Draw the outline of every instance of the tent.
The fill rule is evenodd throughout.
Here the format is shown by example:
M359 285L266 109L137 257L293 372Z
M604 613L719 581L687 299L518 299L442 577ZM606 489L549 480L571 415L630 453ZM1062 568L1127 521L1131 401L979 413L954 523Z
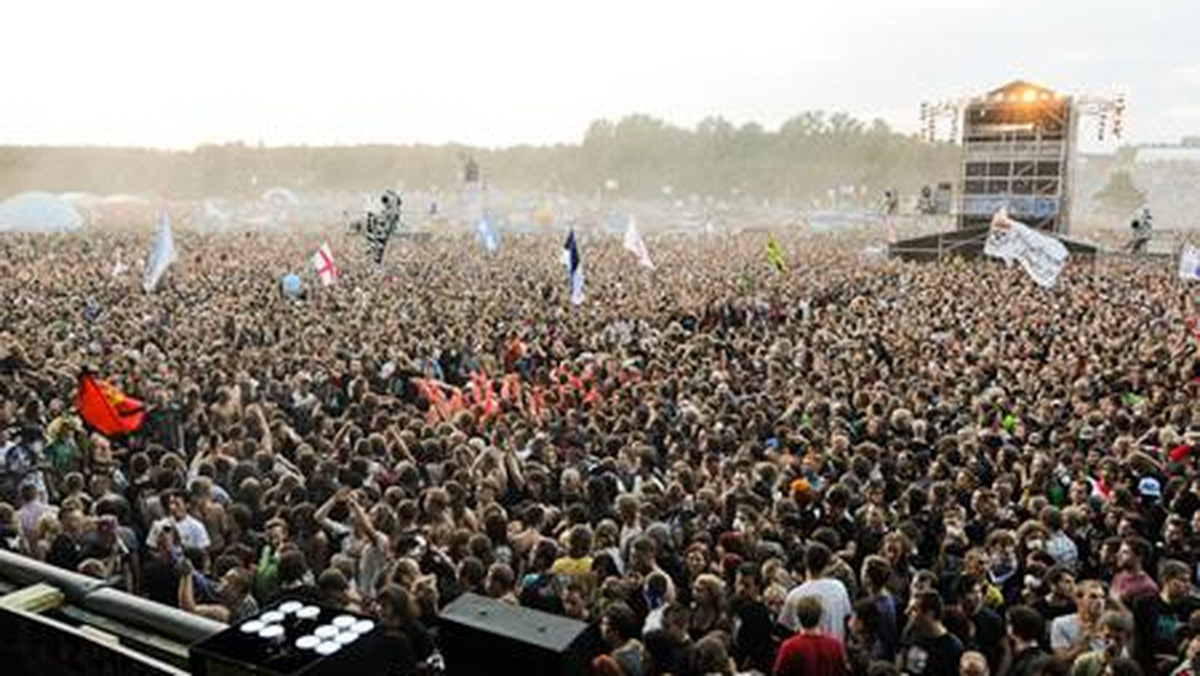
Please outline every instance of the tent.
M0 203L0 232L21 232L34 233L67 232L80 230L84 224L84 219L78 210L66 201L52 194L43 192L22 192Z
M291 191L285 188L279 187L275 187L265 191L261 196L261 201L276 207L287 207L299 205L300 199Z

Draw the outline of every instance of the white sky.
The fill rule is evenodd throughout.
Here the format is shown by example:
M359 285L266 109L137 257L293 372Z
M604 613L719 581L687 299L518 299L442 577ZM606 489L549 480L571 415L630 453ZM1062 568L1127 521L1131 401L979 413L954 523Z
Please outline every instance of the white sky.
M722 115L735 122L757 121L770 128L804 109L844 110L862 118L882 117L900 130L915 130L920 102L970 95L1021 77L1069 93L1128 94L1130 142L1169 141L1200 132L1200 3L1196 0L728 0L490 0L288 2L277 0L5 0L0 7L0 144L86 144L188 147L204 142L246 141L279 144L458 142L492 146L525 143L578 142L591 120L642 111L689 127L707 115Z

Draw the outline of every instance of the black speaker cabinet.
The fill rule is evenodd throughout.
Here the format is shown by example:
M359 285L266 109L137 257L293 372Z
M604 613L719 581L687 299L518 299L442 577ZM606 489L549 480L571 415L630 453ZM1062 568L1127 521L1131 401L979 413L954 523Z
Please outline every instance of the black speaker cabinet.
M521 676L582 676L588 673L591 659L594 655L595 637L584 622L510 604L473 594L465 594L444 608L440 616L440 642L448 676L472 676L491 673L517 674Z

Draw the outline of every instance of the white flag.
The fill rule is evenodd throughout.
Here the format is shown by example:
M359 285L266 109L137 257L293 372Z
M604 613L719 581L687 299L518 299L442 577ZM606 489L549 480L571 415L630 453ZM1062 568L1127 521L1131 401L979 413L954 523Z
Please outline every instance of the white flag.
M500 245L499 234L485 216L479 219L476 227L477 235L481 243L489 254L495 254L498 250Z
M654 265L651 259L647 248L637 229L634 218L631 216L629 220L628 226L624 234L623 247L635 255L638 259L640 265L647 268L653 269Z
M1017 260L1038 285L1047 288L1052 287L1066 264L1068 252L1062 242L1009 217L1006 208L1002 208L993 216L990 233L984 245L984 254L1005 260L1008 264Z
M1179 275L1181 279L1200 280L1200 249L1190 244L1184 247L1180 255L1179 270Z
M164 211L161 216L159 229L152 249L147 259L143 283L144 290L148 293L154 291L169 265L175 260L175 255L169 213Z
M331 248L328 242L324 242L312 256L311 261L313 267L317 275L323 286L331 286L336 280L337 272Z

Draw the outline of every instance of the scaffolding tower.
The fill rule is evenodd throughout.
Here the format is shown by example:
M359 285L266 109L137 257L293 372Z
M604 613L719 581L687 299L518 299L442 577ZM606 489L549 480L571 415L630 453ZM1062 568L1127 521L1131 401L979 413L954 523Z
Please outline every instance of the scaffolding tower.
M976 97L922 105L922 132L927 139L936 141L940 124L948 119L951 139L962 143L962 154L957 181L957 223L960 231L987 225L993 213L1005 205L1014 217L1040 229L1063 235L1069 233L1074 146L1082 118L1096 118L1098 139L1121 136L1125 106L1124 97L1067 96L1020 79Z

